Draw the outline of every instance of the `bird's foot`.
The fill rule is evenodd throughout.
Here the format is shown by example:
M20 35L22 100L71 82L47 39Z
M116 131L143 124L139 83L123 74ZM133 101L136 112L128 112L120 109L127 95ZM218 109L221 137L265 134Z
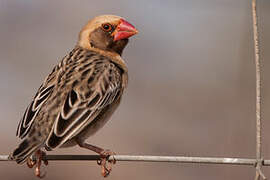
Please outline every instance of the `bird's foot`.
M48 161L43 159L44 156L46 156L46 153L43 151L39 150L37 151L36 151L35 155L35 159L29 158L27 160L27 166L30 168L34 168L32 167L36 166L35 171L35 175L40 178L41 178L45 177L46 173L41 174L41 172L40 168L41 170L42 160L46 166L48 165Z
M35 166L36 162L36 160L33 160L30 156L27 160L27 165L29 168L33 168Z
M102 166L101 167L101 173L103 177L107 177L110 173L112 170L112 164L115 164L116 162L116 160L115 159L111 160L109 160L108 159L111 155L115 155L115 153L109 150L102 150L104 151L100 152L100 160L97 161L98 165ZM107 162L108 161L108 164Z
M103 177L107 177L110 173L112 169L112 164L115 164L116 162L116 160L108 160L111 155L115 155L115 153L109 150L105 150L102 148L89 144L88 144L84 142L79 139L76 140L79 146L95 152L99 154L100 156L100 160L97 161L98 165L102 166L101 167L101 173ZM110 164L107 164L107 160L108 162Z

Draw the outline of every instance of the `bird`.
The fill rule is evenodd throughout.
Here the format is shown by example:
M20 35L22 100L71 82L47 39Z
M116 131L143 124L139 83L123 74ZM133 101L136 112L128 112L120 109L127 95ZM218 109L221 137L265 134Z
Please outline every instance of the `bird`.
M10 159L14 160L19 164L27 163L28 167L35 167L35 175L41 178L45 176L39 171L43 160L45 165L49 164L44 158L46 151L50 151L55 149L76 146L92 150L100 155L100 161L97 162L101 167L101 172L104 177L110 175L111 167L107 162L109 156L115 154L113 151L107 150L84 142L87 138L93 135L104 126L119 105L123 94L127 86L128 80L128 69L126 64L122 57L122 53L128 42L130 37L138 33L138 31L135 27L122 17L114 15L102 15L94 18L85 25L80 32L78 40L75 46L53 69L40 86L36 94L26 110L18 125L16 134L21 140L20 145L9 155Z

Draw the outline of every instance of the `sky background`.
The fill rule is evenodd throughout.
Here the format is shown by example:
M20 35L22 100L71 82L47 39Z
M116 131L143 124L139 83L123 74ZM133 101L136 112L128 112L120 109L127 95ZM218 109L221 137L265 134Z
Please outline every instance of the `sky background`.
M91 1L82 0L78 1L66 0L53 1L19 0L0 0L0 112L1 116L0 137L0 154L8 154L21 142L15 136L17 125L40 84L55 65L75 46L80 29L89 19L102 14L115 14L123 17L133 24L140 33L132 38L124 51L123 56L129 67L129 85L120 106L107 125L94 136L89 138L87 142L112 150L118 154L145 155L163 155L255 158L255 74L251 6L251 0L170 0L166 1L156 0L137 0ZM194 180L199 179L215 180L240 179L253 179L255 172L254 168L245 166L156 163L116 162L109 180L124 179L135 180L139 179L158 180L169 179L173 180L184 179ZM262 81L263 157L270 160L270 77L270 62L270 0L258 0L258 6L262 69ZM45 180L58 179L79 179L83 180L94 179L103 179L100 175L100 169L95 162L79 161L49 162ZM28 169L26 165L20 166L12 162L0 162L0 178L12 180L19 179L35 179L32 169ZM55 150L49 154L93 154L76 146L72 148ZM270 169L265 166L264 171L267 177L270 177Z

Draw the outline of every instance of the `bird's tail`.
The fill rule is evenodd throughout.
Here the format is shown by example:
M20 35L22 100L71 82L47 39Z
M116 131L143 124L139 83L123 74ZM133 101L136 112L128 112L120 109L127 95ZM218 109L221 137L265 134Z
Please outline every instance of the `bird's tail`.
M40 143L37 141L33 141L33 139L24 139L15 150L9 155L9 159L15 160L18 164L21 164L25 162L28 157L29 157L36 151L40 148Z

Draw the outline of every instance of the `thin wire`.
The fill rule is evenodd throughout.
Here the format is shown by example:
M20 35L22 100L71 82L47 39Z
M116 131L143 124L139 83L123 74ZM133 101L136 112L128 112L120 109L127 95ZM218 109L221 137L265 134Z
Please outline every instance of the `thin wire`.
M246 165L255 166L257 162L257 159L239 158L227 158L205 157L196 157L174 156L153 156L139 155L141 156L135 155L114 155L109 157L109 160L124 161L128 161L149 162L164 162L185 163L189 163L210 164L220 164L241 165ZM100 155L47 155L46 154L45 159L51 161L72 161L76 160L81 161L95 161L100 159ZM9 160L8 155L0 155L0 161L14 161L10 159ZM265 161L261 164L265 166L270 166L270 160L263 160Z
M256 173L255 180L259 180L261 176L263 179L267 179L266 178L262 172L261 168L262 166L262 150L261 131L262 127L261 116L261 77L260 62L259 49L258 30L257 12L256 5L257 1L256 0L252 0L252 9L253 25L253 29L254 47L255 57L256 77L256 157L257 161L256 168Z
M254 42L255 56L256 74L256 113L257 131L257 140L256 155L257 159L260 159L261 157L261 107L261 92L260 94L261 88L260 67L259 55L258 38L257 22L256 7L256 0L253 0L252 6L253 8L253 20L254 38Z

